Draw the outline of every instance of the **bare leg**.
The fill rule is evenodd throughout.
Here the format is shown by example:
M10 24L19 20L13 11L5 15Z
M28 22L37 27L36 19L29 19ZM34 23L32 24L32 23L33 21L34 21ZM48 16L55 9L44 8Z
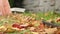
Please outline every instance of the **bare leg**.
M10 8L8 1L9 0L0 0L0 15L4 15L2 16L7 15L9 15L11 13Z

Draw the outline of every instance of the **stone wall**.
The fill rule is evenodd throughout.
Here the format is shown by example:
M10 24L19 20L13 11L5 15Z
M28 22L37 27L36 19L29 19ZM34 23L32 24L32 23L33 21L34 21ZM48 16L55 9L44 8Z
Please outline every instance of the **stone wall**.
M60 0L24 0L24 4L23 2L25 8L30 11L39 12L39 11L43 12L52 11L58 11L59 13L60 9L60 3L59 5Z
M60 0L56 0L55 9L57 13L60 13Z

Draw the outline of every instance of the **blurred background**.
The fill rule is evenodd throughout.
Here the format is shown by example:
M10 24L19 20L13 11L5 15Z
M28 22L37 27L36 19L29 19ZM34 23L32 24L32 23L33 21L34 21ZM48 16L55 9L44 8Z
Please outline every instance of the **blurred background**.
M13 7L25 8L27 11L36 12L42 12L53 11L59 13L60 13L60 3L59 5L60 1L60 0L9 0L10 6Z

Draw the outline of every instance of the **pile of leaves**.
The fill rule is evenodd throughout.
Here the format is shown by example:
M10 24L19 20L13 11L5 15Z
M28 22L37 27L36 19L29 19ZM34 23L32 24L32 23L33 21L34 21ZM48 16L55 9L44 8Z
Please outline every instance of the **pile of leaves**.
M54 12L49 12L47 13L29 13L17 14L13 14L6 16L0 16L0 31L1 33L12 34L60 34L60 26L58 27L52 27L50 24L50 26L43 24L42 20L43 22L44 20L49 23L53 23L59 25L60 25L60 16L56 14L52 13Z

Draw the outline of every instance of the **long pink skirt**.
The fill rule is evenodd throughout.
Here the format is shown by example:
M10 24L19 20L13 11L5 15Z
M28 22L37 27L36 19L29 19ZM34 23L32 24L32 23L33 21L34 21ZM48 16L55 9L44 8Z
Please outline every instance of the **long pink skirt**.
M7 15L9 15L11 13L10 8L10 6L8 0L0 0L0 15L4 15L2 16Z

